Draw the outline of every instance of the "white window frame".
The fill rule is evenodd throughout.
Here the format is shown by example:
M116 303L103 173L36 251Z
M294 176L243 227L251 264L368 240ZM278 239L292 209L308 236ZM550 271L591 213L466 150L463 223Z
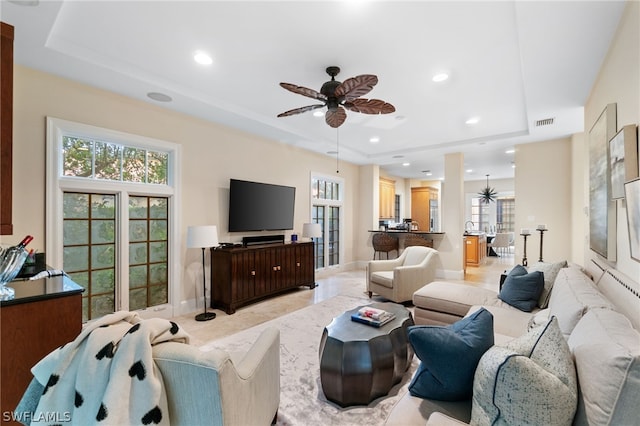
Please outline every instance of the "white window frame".
M61 269L63 264L63 192L94 192L116 194L119 219L117 233L119 243L116 248L116 272L118 279L115 294L116 309L129 310L128 291L125 295L121 289L128 289L128 248L129 244L128 229L128 214L129 196L156 196L169 198L169 228L168 233L170 241L168 248L168 303L151 307L138 311L142 317L160 317L171 318L178 311L182 265L181 266L179 229L180 219L180 182L178 168L181 161L181 146L175 143L69 121L47 116L46 143L46 242L47 263L54 268ZM63 176L63 136L72 136L99 140L133 147L169 153L166 185L139 183L70 177Z
M339 254L339 261L337 265L324 266L323 268L318 268L318 270L333 269L339 269L344 263L344 245L344 214L345 181L343 178L315 172L311 172L309 182L310 193L309 216L310 223L312 219L313 205L321 205L327 207L331 206L336 207L340 207L339 222L340 220L339 231L341 248ZM314 198L311 190L312 184L314 179L339 183L339 200ZM325 238L324 247L324 259L329 259L329 245ZM328 222L326 214L325 217L325 229L323 229L323 235L328 235Z

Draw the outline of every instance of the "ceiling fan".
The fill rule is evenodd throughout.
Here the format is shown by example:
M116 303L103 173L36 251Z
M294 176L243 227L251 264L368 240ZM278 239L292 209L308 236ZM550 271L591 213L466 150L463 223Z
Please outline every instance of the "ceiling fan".
M377 99L371 99L359 98L371 91L378 81L377 76L368 74L360 75L341 82L335 80L335 76L339 74L340 68L336 66L326 67L326 71L332 79L324 83L319 92L315 90L289 83L280 83L280 86L294 93L324 102L321 104L311 105L294 109L281 113L277 117L284 117L302 113L327 106L328 110L325 114L325 120L328 125L334 128L341 126L346 118L345 108L353 111L368 114L386 114L395 112L395 107L387 102Z

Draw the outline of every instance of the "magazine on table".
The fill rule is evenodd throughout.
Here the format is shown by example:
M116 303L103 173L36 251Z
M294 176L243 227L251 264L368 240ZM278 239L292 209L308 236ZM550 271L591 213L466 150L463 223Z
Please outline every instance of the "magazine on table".
M362 323L376 327L381 327L396 318L394 313L370 307L363 307L357 312L351 315L351 320Z

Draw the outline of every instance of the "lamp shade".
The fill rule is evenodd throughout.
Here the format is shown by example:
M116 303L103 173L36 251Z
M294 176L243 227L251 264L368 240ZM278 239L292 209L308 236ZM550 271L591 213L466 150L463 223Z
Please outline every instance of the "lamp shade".
M219 244L217 230L217 226L213 225L209 225L205 226L189 226L187 232L187 248L205 248L214 247Z
M322 230L320 224L316 223L304 223L303 226L302 236L312 238L317 237L321 237L322 235Z

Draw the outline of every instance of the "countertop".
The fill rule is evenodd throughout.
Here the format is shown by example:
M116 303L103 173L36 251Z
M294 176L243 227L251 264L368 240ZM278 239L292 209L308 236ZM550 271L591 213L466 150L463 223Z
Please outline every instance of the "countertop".
M0 306L8 306L40 300L45 300L65 296L76 293L82 293L85 289L66 275L62 275L34 280L14 280L6 285L15 290L15 295L13 299L0 301Z

